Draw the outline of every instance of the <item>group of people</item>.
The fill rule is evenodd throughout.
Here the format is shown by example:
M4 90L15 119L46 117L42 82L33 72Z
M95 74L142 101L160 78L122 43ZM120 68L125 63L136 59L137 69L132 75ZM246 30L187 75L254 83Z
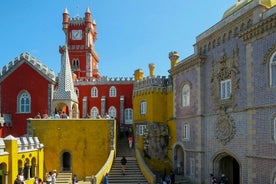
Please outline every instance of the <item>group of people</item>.
M43 114L42 117L39 111L35 117L35 119L69 119L69 117L64 111L60 111L58 112L57 112L54 114L50 116L47 114Z
M210 174L210 181L211 179L210 183L213 184L228 184L228 178L223 174L222 173L221 177L219 181L217 181L216 177L212 174Z
M57 175L56 170L51 171L53 172L49 171L51 172L46 172L45 178L46 184L56 184L56 179Z

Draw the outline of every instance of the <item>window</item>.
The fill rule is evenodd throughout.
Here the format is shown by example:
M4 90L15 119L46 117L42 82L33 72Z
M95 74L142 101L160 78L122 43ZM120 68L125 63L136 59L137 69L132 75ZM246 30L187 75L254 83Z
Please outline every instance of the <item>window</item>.
M190 138L190 128L189 124L184 124L182 128L183 136L183 140L189 140Z
M144 133L147 127L146 125L139 125L138 130L138 134L140 135L144 135Z
M110 97L116 97L116 89L113 85L110 89L109 94Z
M73 59L72 62L72 67L71 65L72 69L72 70L76 70L80 69L80 64L79 59Z
M270 87L276 87L276 51L272 56L270 60Z
M129 108L128 108L126 109L125 110L125 124L132 124L133 116L133 110Z
M140 113L141 115L145 115L147 110L147 106L146 101L142 101L140 104Z
M190 86L187 84L185 84L182 89L182 107L186 107L190 105Z
M31 99L29 93L25 92L23 92L19 95L18 100L18 112L21 113L30 113L31 105Z
M220 86L221 97L222 101L224 99L229 99L231 94L231 79L229 79L221 81Z
M93 87L91 90L91 97L98 97L98 91L97 87Z
M111 106L108 111L109 116L112 118L116 118L116 108L113 106Z
M94 107L91 109L90 116L91 114L91 118L96 119L98 114L99 114L99 112L97 108L98 107Z

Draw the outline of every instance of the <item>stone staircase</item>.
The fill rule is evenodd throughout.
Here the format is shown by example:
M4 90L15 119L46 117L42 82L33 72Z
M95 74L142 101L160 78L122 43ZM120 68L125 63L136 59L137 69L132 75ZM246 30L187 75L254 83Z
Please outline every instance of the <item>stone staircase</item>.
M71 179L72 181L72 173L66 172L61 172L57 174L56 183L57 184L68 184L72 182Z
M127 161L126 170L125 175L122 174L121 167L121 162L120 164L121 157L117 157L114 161L108 178L109 179L109 183L116 184L148 184L147 180L145 178L140 170L135 157L126 157Z

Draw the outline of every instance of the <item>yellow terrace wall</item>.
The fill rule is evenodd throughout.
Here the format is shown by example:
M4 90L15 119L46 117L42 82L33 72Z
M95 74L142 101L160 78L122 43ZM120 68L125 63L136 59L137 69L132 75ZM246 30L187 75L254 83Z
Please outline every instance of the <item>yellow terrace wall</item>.
M70 172L77 175L79 179L83 179L87 176L96 175L99 170L100 170L107 160L111 150L114 148L116 153L116 121L112 119L103 119L99 120L87 119L36 119L28 119L28 134L38 137L45 147L45 172L56 169L58 173L64 171L64 167L63 153L69 153L70 161Z

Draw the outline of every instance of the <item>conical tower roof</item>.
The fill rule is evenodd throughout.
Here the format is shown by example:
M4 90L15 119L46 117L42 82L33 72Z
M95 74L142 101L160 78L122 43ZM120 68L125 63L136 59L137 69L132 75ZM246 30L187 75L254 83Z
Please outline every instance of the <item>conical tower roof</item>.
M72 76L72 71L71 69L69 57L68 50L67 46L65 46L64 51L61 55L61 70L58 76L58 85L55 91L54 90L54 95L53 99L56 100L70 100L76 102L78 102L78 98L76 93L74 89L74 86Z

